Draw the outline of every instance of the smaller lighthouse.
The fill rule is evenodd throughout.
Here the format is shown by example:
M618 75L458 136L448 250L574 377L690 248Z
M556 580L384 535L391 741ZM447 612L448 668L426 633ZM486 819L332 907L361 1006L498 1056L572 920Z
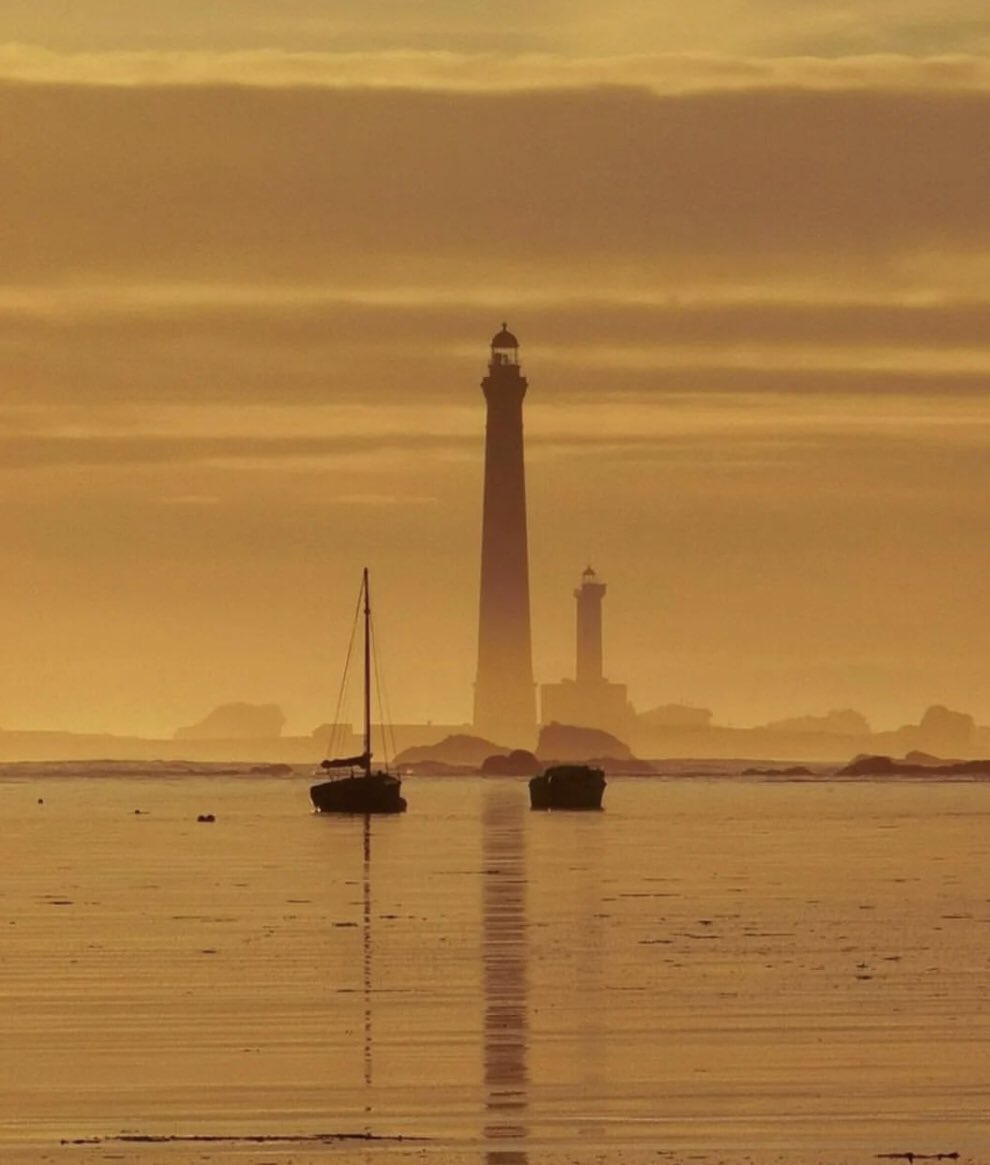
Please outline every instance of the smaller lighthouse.
M603 679L602 624L602 604L607 586L598 580L595 570L589 565L582 574L581 586L573 592L576 603L576 682L579 687L601 684Z
M626 685L611 683L603 676L603 601L607 588L590 565L582 573L580 586L572 592L576 601L576 659L575 678L541 686L541 724L547 725L555 722L569 726L598 728L621 736L629 730L634 714L628 701Z

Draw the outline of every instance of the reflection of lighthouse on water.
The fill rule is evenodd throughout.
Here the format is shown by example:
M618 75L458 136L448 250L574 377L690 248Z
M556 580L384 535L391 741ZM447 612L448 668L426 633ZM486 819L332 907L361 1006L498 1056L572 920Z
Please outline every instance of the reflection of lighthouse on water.
M484 997L483 1064L487 1121L483 1132L488 1143L487 1165L526 1165L528 1157L523 1147L500 1144L526 1138L528 1022L527 1009L526 879L524 825L529 810L516 782L494 782L486 788L483 815L483 973Z

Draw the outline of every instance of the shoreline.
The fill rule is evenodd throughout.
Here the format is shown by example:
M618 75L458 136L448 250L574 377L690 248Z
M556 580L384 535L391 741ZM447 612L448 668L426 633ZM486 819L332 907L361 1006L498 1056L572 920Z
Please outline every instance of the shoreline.
M776 767L765 764L756 770L747 758L726 762L695 758L650 760L656 771L622 771L621 766L607 771L607 779L656 782L673 780L724 781L752 783L843 784L908 782L929 784L990 783L990 764L982 771L944 772L935 766L925 770L846 773L827 762L812 763L815 770L794 772L785 760ZM173 760L138 761L115 758L96 760L36 760L0 761L0 782L22 779L131 779L235 778L247 780L309 780L319 776L315 765L254 762L221 762ZM401 767L394 771L404 780L423 778L454 782L467 779L490 781L524 781L528 778L511 774L483 774L478 769L447 770L441 765L435 770L426 767L410 772Z

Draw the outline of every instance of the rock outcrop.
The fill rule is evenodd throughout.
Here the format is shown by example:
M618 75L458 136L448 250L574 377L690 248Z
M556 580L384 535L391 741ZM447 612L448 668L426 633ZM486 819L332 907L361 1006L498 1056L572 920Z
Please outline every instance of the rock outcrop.
M543 766L536 756L530 751L518 749L506 754L494 754L486 758L481 765L481 775L528 776L533 776L542 772Z
M281 736L286 720L281 708L274 704L252 704L241 701L218 706L199 722L175 730L174 740L221 740L234 741L275 739Z
M836 772L835 776L908 776L912 775L931 776L990 776L990 759L952 762L937 764L913 762L907 759L898 759L888 756L877 755L858 757Z
M500 748L498 744L480 737L464 734L453 734L434 744L414 746L404 750L397 755L394 763L398 766L413 764L419 765L423 762L437 762L441 764L461 766L467 765L479 768L488 757L498 753L507 754L509 750Z

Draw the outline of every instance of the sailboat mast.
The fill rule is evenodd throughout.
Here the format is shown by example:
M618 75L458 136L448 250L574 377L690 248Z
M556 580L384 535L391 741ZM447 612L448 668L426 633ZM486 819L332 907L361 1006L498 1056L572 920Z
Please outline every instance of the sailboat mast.
M364 753L366 760L366 772L370 774L371 766L371 681L370 675L371 667L370 634L370 601L368 568L363 569L364 609Z

